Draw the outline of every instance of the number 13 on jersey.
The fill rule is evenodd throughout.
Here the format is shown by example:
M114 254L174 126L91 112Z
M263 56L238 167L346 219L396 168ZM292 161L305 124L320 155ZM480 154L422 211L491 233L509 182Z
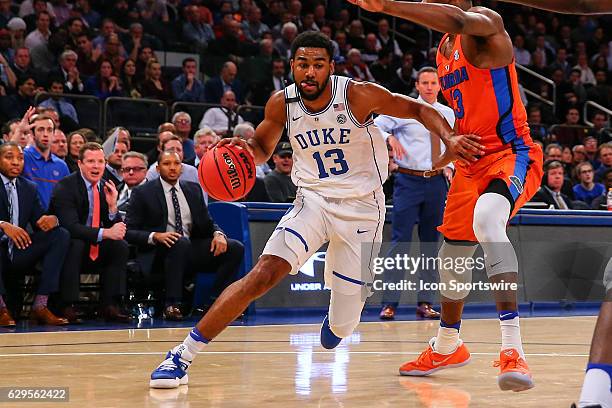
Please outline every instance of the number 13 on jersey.
M333 175L340 175L346 173L349 169L348 164L344 158L344 153L342 149L337 148L326 151L323 155L324 157L329 159L333 158L333 162L336 166L326 168L325 164L320 152L313 153L313 157L317 164L319 172L319 178L326 178L330 176L329 172Z

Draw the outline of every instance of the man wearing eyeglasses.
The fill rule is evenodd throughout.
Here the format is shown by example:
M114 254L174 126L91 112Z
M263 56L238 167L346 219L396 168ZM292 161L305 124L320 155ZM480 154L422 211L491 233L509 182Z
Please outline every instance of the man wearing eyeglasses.
M123 189L120 191L118 201L118 209L123 212L126 212L128 207L130 196L134 188L143 184L146 182L146 174L148 167L148 162L146 156L141 153L132 151L125 153L122 157L121 172L123 177L124 185Z
M594 182L594 172L592 164L589 162L581 162L576 167L576 177L581 182L573 187L574 195L575 199L585 202L590 207L594 199L604 194L605 188L602 184Z

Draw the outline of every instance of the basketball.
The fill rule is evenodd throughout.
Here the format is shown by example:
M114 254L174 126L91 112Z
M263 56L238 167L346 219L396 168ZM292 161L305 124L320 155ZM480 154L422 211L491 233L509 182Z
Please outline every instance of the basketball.
M198 170L198 177L200 183L208 195L219 201L235 201L240 199L247 195L254 185L256 178L256 167L252 156L248 151L237 146L221 145L207 151L200 162Z

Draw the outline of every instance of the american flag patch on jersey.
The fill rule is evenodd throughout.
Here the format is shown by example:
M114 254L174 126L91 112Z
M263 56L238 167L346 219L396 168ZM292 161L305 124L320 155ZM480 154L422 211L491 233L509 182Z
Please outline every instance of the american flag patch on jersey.
M335 112L342 111L346 110L345 109L345 107L344 103L333 104L334 110Z

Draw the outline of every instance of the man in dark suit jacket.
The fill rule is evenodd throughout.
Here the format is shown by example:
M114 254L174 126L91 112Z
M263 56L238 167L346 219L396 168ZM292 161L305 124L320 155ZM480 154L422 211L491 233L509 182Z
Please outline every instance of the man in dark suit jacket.
M283 89L291 83L290 78L286 75L285 62L279 58L272 60L272 65L271 74L267 77L265 81L254 84L253 88L250 93L249 99L252 104L260 106L264 106L270 97L272 93Z
M79 295L80 272L82 267L95 265L102 268L100 275L103 290L101 296L103 304L102 315L107 321L129 322L129 317L122 313L119 307L122 297L126 291L126 265L129 253L128 245L124 239L126 227L122 221L117 208L117 190L112 182L102 180L106 163L102 146L96 143L89 142L82 146L79 155L79 170L58 182L52 196L49 212L58 216L61 225L70 232L71 240L70 250L62 272L61 286L60 290L62 301L67 305L78 300ZM70 321L77 318L73 308L69 307L65 312Z
M218 104L226 90L232 90L236 97L237 103L243 103L243 87L240 80L236 79L237 71L237 67L233 62L229 61L224 63L220 75L210 79L205 83L204 90L206 101L208 103Z
M244 255L243 245L235 240L229 239L210 218L200 185L195 183L178 181L183 167L180 157L174 150L161 153L157 168L161 177L134 189L131 196L127 214L128 233L127 238L131 244L138 245L140 251L153 254L158 263L163 261L166 297L166 306L164 310L164 317L169 320L182 320L182 314L178 307L182 297L184 275L187 270L204 271L215 271L216 275L212 296L217 297L224 288L235 279Z
M545 172L544 179L544 183L530 201L535 202L543 202L557 209L573 209L574 207L572 200L566 195L561 192L564 180L564 171L563 164L557 160L547 161L544 167Z
M24 165L24 156L20 146L12 141L0 146L0 176L2 183L0 192L0 326L14 326L15 322L5 305L3 297L6 293L2 274L9 272L22 272L35 265L38 261L42 261L42 273L30 317L40 323L52 325L60 325L69 324L66 319L55 316L47 307L48 296L58 290L61 269L69 246L69 233L58 225L58 219L54 216L46 215L38 196L36 184L21 176ZM29 224L35 233L30 235L26 230Z

